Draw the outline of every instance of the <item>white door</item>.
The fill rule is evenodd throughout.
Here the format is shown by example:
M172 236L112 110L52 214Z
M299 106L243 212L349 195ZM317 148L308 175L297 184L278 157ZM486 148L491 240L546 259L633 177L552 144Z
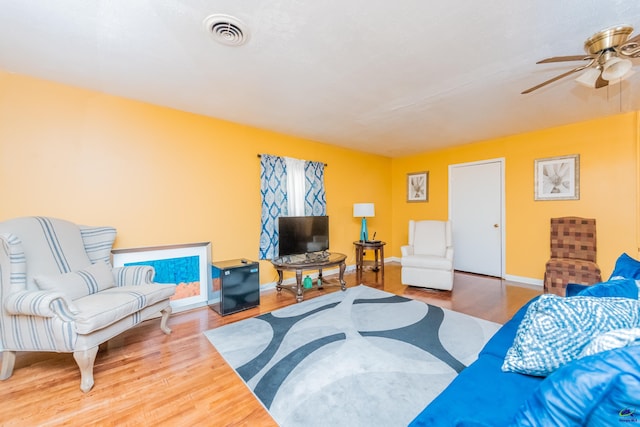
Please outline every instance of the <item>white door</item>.
M503 261L504 253L503 249L504 235L503 229L504 213L504 184L503 177L504 159L453 165L449 165L449 211L452 224L454 251L454 269L461 271L499 277L503 277Z

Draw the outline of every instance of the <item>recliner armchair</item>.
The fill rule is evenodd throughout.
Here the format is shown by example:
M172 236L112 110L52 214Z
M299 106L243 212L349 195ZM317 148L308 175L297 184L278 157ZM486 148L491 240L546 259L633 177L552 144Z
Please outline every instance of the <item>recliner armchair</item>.
M401 261L401 284L445 290L451 290L453 286L453 256L454 252L451 227L451 221L443 221L427 220L419 221L409 220L408 245L401 247L402 256Z
M167 334L171 333L167 323L171 311L170 298L175 292L176 285L157 284L152 282L155 272L151 266L111 267L110 254L117 231L111 227L92 227L80 226L64 220L42 217L26 217L0 222L0 350L2 357L0 380L6 380L12 375L17 351L37 351L72 352L81 372L81 390L87 392L94 386L93 368L99 345L124 331L161 312L161 329Z

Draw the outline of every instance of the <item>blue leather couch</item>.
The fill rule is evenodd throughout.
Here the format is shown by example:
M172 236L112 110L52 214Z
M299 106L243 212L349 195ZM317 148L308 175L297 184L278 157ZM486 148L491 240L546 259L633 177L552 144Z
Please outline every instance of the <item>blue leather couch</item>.
M622 422L640 422L640 345L634 345L605 352L573 361L545 377L502 371L503 361L517 334L518 328L531 304L540 297L536 297L520 309L489 341L481 351L476 361L460 373L448 387L425 408L411 423L411 427L426 426L496 426L605 425L617 425ZM569 285L567 297L588 292L587 296L630 297L629 295L620 295L606 282L599 286L585 287L578 285ZM638 300L636 281L627 281L627 294L634 294Z

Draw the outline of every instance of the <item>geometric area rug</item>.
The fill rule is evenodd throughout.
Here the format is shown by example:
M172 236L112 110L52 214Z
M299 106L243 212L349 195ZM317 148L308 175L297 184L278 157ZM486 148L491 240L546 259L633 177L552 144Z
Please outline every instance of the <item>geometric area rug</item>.
M222 326L203 333L257 397L281 427L315 426L406 426L452 381L459 372L475 360L480 350L501 325L361 285L305 301L253 318Z

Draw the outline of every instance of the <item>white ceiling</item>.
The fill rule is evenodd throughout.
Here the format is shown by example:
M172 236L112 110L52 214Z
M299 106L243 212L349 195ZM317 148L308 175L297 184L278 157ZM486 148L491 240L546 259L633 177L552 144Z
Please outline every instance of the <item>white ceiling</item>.
M395 157L640 109L640 72L620 84L597 90L581 87L569 77L524 96L519 92L578 65L573 62L535 65L536 60L552 56L582 54L585 39L603 28L628 23L640 31L640 2L636 0L495 0L489 1L371 0L0 0L0 69L90 89L390 157ZM218 44L204 28L203 19L212 14L230 14L244 23L251 39L239 48Z

